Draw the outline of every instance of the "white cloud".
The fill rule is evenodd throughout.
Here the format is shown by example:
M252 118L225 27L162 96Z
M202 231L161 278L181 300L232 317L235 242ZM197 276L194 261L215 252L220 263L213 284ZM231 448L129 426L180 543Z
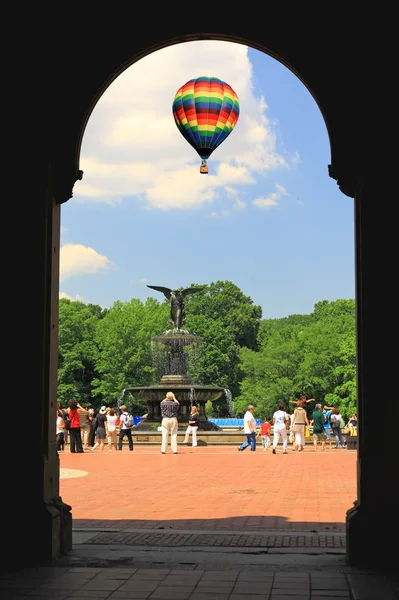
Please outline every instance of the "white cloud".
M266 173L273 169L289 166L287 162L276 150L276 141L271 124L266 115L268 107L264 98L253 94L252 69L247 47L227 42L197 41L168 47L154 53L134 64L117 78L105 92L92 113L84 135L80 165L84 172L83 180L75 183L74 198L75 202L98 202L117 205L124 198L135 196L145 207L161 210L198 208L213 204L221 198L225 187L254 185L257 175ZM216 76L229 83L238 94L241 111L236 127L231 134L208 160L209 176L199 174L200 160L195 150L186 142L175 125L172 113L172 103L176 92L187 80L202 75Z
M63 246L60 251L60 282L72 277L105 272L111 268L111 261L105 256L99 254L92 248L78 244L68 243Z
M272 192L265 197L259 197L252 201L252 204L260 208L267 210L279 205L278 200L283 196L289 195L286 190L281 184L276 183L275 187L277 191L276 192Z
M138 281L141 283L147 283L148 281L148 279L146 278L142 278Z
M60 291L59 294L59 299L63 299L63 298L67 299L71 301L77 301L87 304L90 302L78 294L75 295L75 297L73 297L70 295L64 292Z

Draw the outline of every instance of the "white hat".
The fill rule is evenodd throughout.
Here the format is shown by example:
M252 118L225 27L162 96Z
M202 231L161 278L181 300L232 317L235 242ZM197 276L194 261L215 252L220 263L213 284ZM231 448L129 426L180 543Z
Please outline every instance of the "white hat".
M105 414L106 412L106 407L104 406L102 406L99 412L99 414Z

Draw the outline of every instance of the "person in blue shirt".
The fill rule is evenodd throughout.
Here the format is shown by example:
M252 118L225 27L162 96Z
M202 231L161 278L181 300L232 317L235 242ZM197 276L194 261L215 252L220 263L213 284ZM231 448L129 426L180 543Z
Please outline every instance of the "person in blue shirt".
M330 424L330 415L331 417L333 407L329 407L325 405L323 408L323 416L324 414L326 420L324 424L324 427L326 435L326 442L329 442L330 446L330 449L332 449L332 439L331 434L332 432Z

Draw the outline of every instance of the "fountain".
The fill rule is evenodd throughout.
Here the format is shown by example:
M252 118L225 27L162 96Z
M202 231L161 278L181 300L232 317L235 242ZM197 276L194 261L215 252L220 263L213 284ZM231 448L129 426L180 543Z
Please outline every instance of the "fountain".
M143 399L147 401L148 410L146 418L135 427L136 430L149 430L160 424L161 420L160 402L164 399L168 391L172 391L175 395L180 404L179 422L188 423L191 406L196 405L200 415L199 429L205 431L218 431L219 427L209 421L206 415L205 406L208 401L217 401L225 391L222 387L202 385L194 382L188 373L200 353L203 342L203 338L193 335L180 327L185 322L184 298L187 293L194 293L204 288L189 288L181 291L157 286L147 286L163 292L170 301L170 319L175 327L152 339L152 353L156 376L161 383L151 386L126 388L123 393L128 392L138 399Z

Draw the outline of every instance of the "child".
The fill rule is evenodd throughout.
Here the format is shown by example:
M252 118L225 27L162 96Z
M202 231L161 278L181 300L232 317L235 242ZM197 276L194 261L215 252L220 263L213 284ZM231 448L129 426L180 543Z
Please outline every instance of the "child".
M258 434L257 437L261 436L262 438L262 442L263 450L266 451L271 445L270 434L271 430L271 426L270 422L271 418L267 417L263 423L262 423Z

